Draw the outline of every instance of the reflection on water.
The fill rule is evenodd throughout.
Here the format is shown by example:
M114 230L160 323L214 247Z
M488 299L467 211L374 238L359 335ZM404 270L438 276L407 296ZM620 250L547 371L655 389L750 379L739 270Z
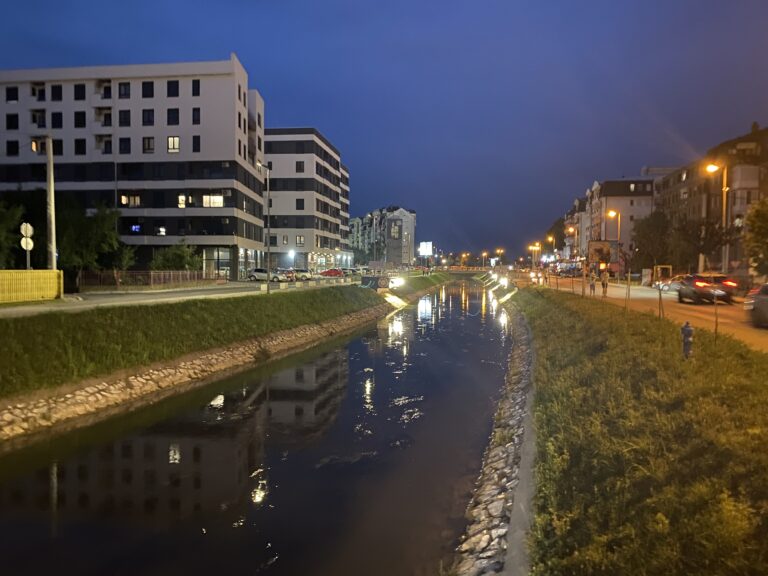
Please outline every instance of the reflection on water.
M82 574L252 573L279 574L412 574L433 572L463 526L463 513L490 427L494 395L502 383L508 343L506 312L498 307L493 295L467 283L440 289L379 322L374 330L344 345L264 377L237 376L212 386L204 400L172 410L127 433L116 428L111 440L96 441L68 455L51 445L42 464L23 452L13 456L13 471L0 484L0 552L9 573L44 573L69 564Z

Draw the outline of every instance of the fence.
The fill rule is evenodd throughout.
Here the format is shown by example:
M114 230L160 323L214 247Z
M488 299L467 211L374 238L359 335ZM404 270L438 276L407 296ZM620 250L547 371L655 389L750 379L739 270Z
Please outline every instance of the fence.
M168 289L180 287L203 286L226 282L226 280L207 277L204 271L188 271L184 270L164 271L109 271L99 272L83 272L80 281L80 291L122 290L139 290Z
M0 270L0 303L25 302L61 298L63 291L63 275L62 271L42 270Z

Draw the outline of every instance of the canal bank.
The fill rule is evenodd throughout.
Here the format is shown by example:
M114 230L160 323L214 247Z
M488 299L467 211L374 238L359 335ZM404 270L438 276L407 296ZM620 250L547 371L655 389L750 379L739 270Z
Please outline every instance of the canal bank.
M379 297L351 298L364 293L361 288L332 289L343 304L350 301L349 308L364 308L320 322L305 324L269 333L221 347L191 353L140 367L127 369L97 378L91 378L53 389L44 389L4 401L0 410L0 452L10 451L43 437L90 425L113 416L204 385L223 376L302 351L324 341L353 331L382 317L393 310L393 305ZM415 301L421 295L449 279L440 275L427 282L419 277L401 287L400 294L404 303ZM91 332L95 339L109 337L93 325ZM215 313L215 303L205 303L209 315ZM162 305L152 307L156 312ZM322 294L322 289L311 294ZM293 300L298 300L295 295L289 295Z

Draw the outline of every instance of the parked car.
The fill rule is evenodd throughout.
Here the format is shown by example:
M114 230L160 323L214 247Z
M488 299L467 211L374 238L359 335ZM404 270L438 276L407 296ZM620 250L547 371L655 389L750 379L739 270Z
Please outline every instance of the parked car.
M768 326L768 283L748 291L744 304L744 309L750 312L750 317L754 326Z
M654 283L654 288L660 289L663 291L678 291L680 287L681 282L685 277L685 275L677 275L670 278L663 280L658 281Z
M341 268L342 272L344 276L350 276L358 274L357 270L350 268Z
M323 271L319 273L320 276L327 277L343 277L344 275L343 271L341 269L335 268L331 268L333 269L328 269Z
M278 274L281 274L285 276L287 281L291 282L295 281L295 272L293 269L279 268L277 270Z
M295 269L295 280L305 281L310 280L314 277L311 271L307 269Z
M738 285L735 281L723 274L717 273L686 274L681 281L678 290L678 301L682 302L687 299L698 305L703 301L713 302L716 300L731 303L734 292Z
M270 281L275 282L286 281L287 277L276 270L274 270L268 273L265 268L253 268L249 273L248 280L255 281Z

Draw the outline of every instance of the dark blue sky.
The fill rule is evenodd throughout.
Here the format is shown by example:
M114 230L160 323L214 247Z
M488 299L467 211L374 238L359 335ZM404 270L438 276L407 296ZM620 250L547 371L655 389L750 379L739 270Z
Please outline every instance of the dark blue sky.
M433 240L449 250L476 250L504 245L510 254L521 253L596 179L636 175L642 166L684 164L718 142L747 131L753 119L768 125L768 2L761 0L630 0L578 1L462 0L132 0L128 2L30 0L6 4L0 24L0 68L91 65L225 59L235 51L266 100L266 126L316 126L339 148L352 173L352 216L385 204L398 204L418 210L418 239Z

